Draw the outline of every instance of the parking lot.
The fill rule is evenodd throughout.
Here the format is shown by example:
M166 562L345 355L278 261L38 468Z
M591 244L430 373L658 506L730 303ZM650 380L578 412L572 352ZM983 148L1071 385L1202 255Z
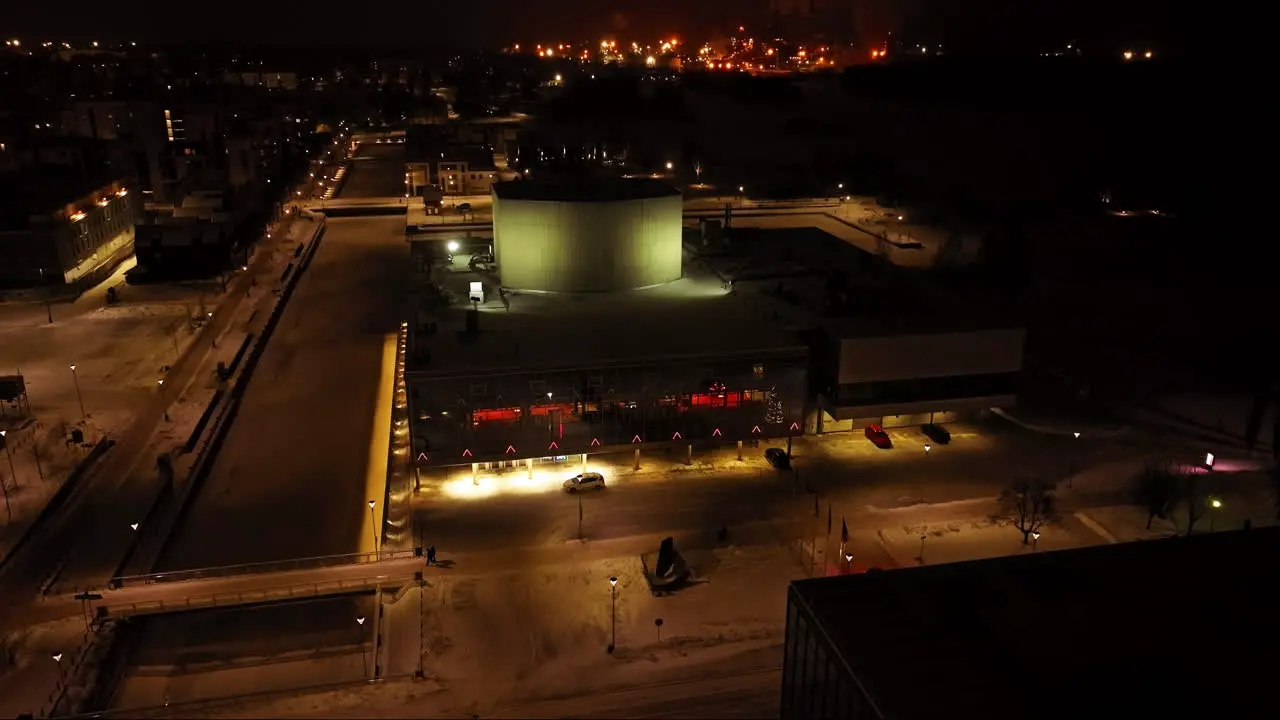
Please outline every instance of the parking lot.
M424 472L413 505L422 542L452 552L491 551L534 547L574 540L581 535L593 540L617 540L685 533L710 535L723 526L730 529L767 525L778 539L785 540L791 524L813 511L813 494L857 507L889 508L994 496L1013 473L1066 474L1075 460L1108 452L1091 446L1087 453L1055 437L1040 436L996 420L980 424L951 426L952 441L944 446L931 441L916 428L888 428L893 449L879 449L860 432L801 437L793 443L792 470L780 471L765 461L764 452L769 447L787 448L786 439L744 444L741 462L735 445L695 450L691 459L683 448L643 451L638 471L631 452L589 456L585 468L579 455L565 456L561 462L537 460L531 469L520 463L508 469L479 469L474 478L470 465ZM605 475L606 489L569 495L562 486L566 479L585 470Z

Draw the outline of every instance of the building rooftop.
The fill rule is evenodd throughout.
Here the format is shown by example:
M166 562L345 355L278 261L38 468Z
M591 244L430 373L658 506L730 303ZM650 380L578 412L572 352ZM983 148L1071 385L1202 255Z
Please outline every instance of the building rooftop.
M1004 558L798 581L791 585L791 600L807 607L884 718L991 717L999 707L1038 718L1131 717L1242 717L1254 715L1271 688L1257 676L1259 654L1276 641L1270 592L1280 574L1280 527L1022 555Z
M545 201L603 202L679 196L680 192L674 186L660 179L646 178L575 177L571 178L525 179L497 183L492 187L498 199Z
M804 344L792 334L765 320L749 300L730 294L715 277L686 270L686 278L664 286L619 293L580 295L533 293L508 293L511 309L505 310L491 276L465 271L467 256L455 257L456 271L444 271L441 283L457 301L436 314L438 333L418 338L429 353L429 360L410 368L420 374L462 375L519 370L628 364L646 359L779 352L806 353ZM479 307L479 331L475 338L464 337L469 282L484 281L486 300Z
M28 226L32 216L46 215L60 210L66 205L74 202L109 184L111 179L63 166L43 166L32 170L0 175L0 227L8 229L20 229Z
M762 229L749 227L732 229L727 241L696 248L698 261L718 276L733 281L740 293L753 295L786 325L795 329L824 328L834 336L844 338L910 334L971 331L1016 326L1007 316L946 292L929 282L919 271L896 266L817 228ZM694 230L686 233L688 248L699 242Z

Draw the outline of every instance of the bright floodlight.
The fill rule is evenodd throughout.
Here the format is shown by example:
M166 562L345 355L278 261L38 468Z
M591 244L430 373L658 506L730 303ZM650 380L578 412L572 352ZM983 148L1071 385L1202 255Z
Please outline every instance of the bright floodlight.
M139 527L139 523L135 523L130 524L131 529L136 531Z
M666 169L669 170L673 169L673 163L671 162L667 162L666 165Z
M356 620L358 624L363 625L366 619L364 616L357 616Z
M376 501L374 500L369 500L368 503L368 507L372 510L375 506Z
M609 580L611 586L616 586L618 579L617 577L610 577Z
M1213 499L1211 502L1212 507L1215 509L1222 508L1222 502L1217 499Z
M447 245L448 252L457 252L459 249L459 243L455 241L449 241Z
M931 444L927 443L923 446L926 453L927 453L932 450L930 449L932 448Z
M1080 433L1078 432L1073 432L1073 436L1077 439L1080 437Z

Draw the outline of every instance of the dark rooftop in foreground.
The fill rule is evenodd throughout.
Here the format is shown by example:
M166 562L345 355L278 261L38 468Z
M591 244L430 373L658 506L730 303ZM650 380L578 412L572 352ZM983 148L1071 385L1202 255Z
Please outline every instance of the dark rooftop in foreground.
M697 246L697 240L686 234L686 247L696 253L699 263L726 280L733 280L740 294L756 298L786 325L795 329L821 327L840 337L870 337L924 333L966 332L1021 327L1008 313L956 296L909 268L900 268L820 229L811 227L778 229L734 227L726 242Z
M1245 717L1274 715L1268 671L1277 638L1273 592L1280 574L1280 527L1022 555L1006 558L798 581L791 585L790 602L807 607L865 692L886 718L980 718L1019 714L1034 718Z
M525 179L498 183L493 186L494 192L499 199L540 201L602 202L621 201L676 196L680 196L680 191L670 184L660 179L641 178L575 177L573 178Z
M17 229L27 227L32 216L46 215L61 210L65 205L76 201L111 182L110 178L102 174L87 173L76 169L57 167L41 167L36 170L11 173L0 176L0 228Z

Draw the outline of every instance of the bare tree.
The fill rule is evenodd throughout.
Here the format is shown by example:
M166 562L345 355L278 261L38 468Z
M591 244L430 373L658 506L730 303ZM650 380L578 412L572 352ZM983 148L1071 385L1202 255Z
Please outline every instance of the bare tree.
M1155 518L1167 519L1179 500L1181 478L1178 469L1167 462L1153 460L1147 463L1139 479L1137 491L1139 500L1147 510L1148 514L1146 529L1150 529L1152 523Z
M1030 537L1055 516L1055 497L1052 485L1036 479L1019 478L1002 490L999 499L1008 516L1023 534L1024 544L1030 544Z
M1186 533L1189 537L1193 531L1195 524L1209 512L1210 497L1208 493L1207 484L1201 474L1194 469L1182 469L1180 473L1180 477L1178 498L1185 508L1187 519Z

